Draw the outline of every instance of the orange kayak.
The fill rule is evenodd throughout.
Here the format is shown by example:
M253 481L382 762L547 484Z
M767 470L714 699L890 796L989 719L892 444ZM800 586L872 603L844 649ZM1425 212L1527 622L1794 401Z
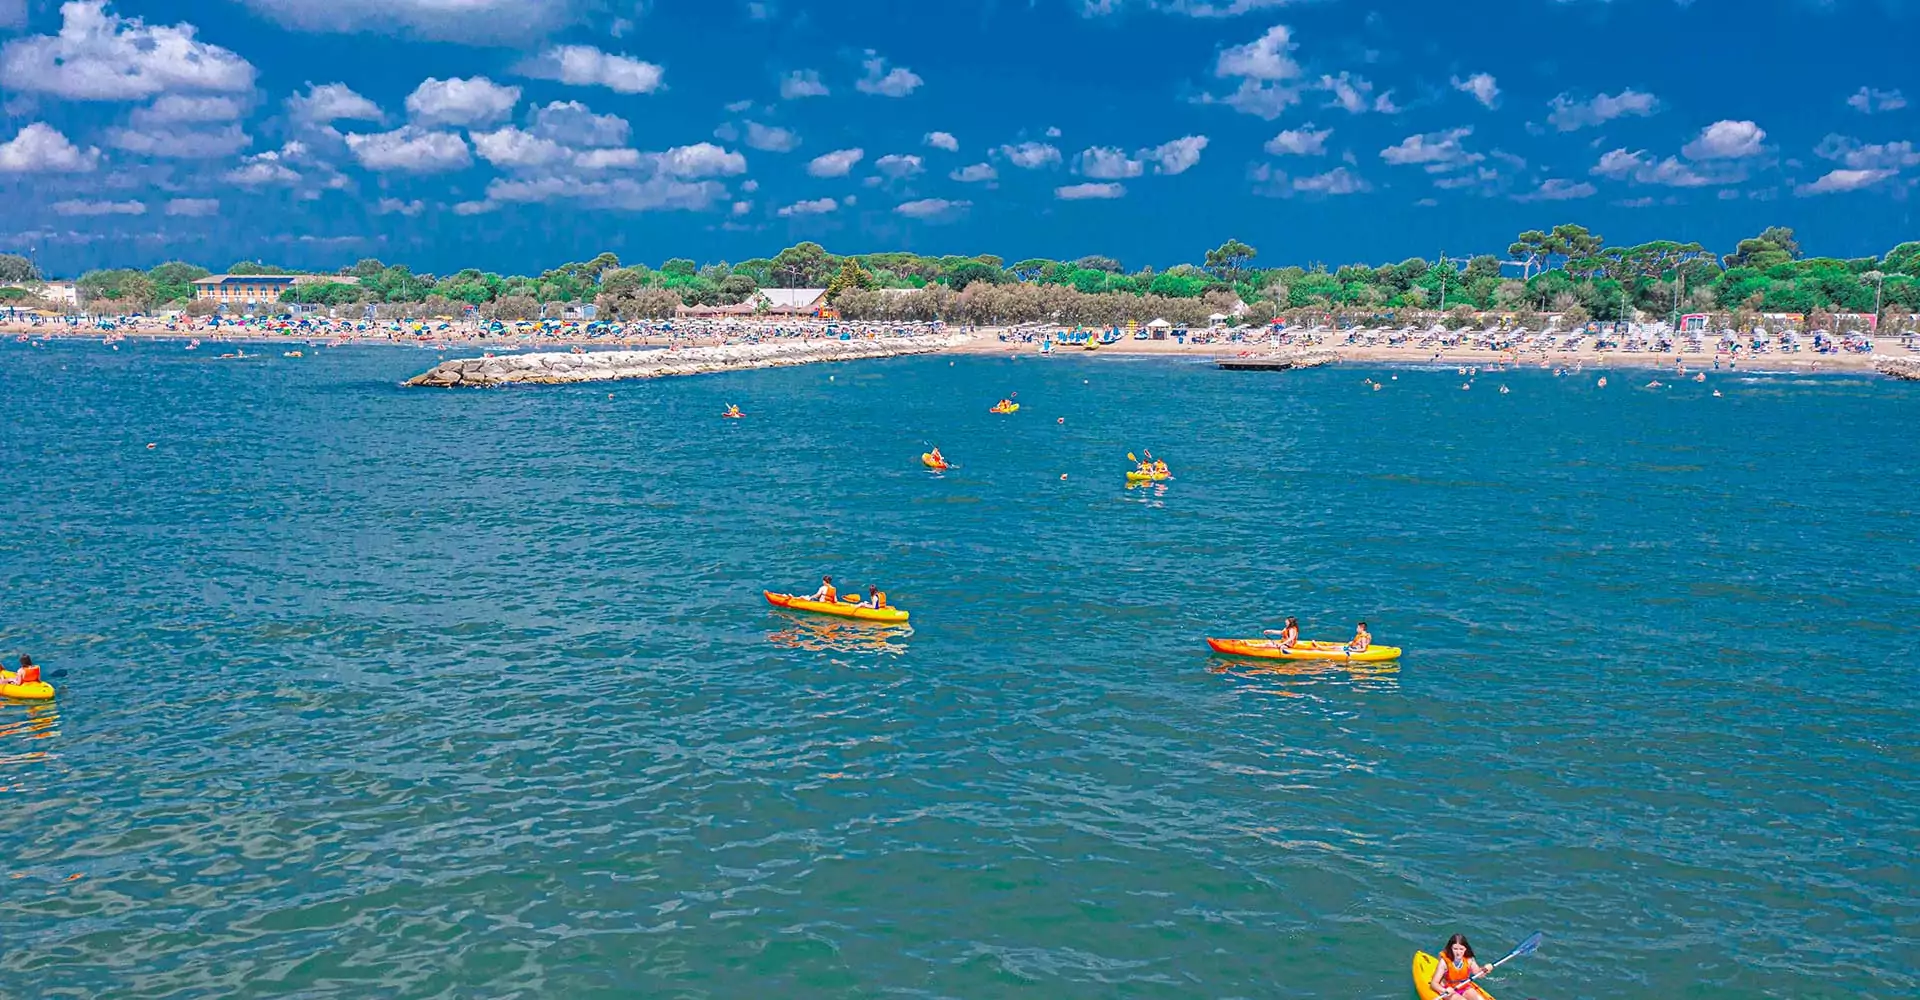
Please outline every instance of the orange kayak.
M764 595L770 605L791 610L811 612L867 621L895 623L907 622L909 615L907 611L891 607L878 609L864 608L852 603L830 603L813 601L788 594L779 594L765 590Z
M1209 637L1205 640L1213 651L1228 655L1255 658L1294 660L1329 660L1349 662L1382 662L1398 659L1403 651L1397 647L1373 645L1363 652L1348 653L1345 644L1332 642L1300 641L1284 652L1276 640L1263 638L1223 639Z

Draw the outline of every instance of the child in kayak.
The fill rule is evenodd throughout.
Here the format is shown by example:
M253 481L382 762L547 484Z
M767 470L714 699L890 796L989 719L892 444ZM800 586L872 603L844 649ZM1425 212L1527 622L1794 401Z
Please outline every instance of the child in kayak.
M876 586L870 586L868 599L862 602L859 606L863 608L874 609L883 609L887 607L887 595Z
M803 598L805 600L826 603L836 603L838 599L836 590L833 585L831 575L823 576L823 583L819 590L813 594Z
M1488 1000L1487 995L1469 980L1489 970L1478 962L1466 937L1462 934L1453 934L1442 951L1430 987L1442 997L1455 997L1461 1000Z
M1366 622L1362 621L1357 624L1355 638L1346 646L1346 651L1350 653L1364 653L1370 648L1371 638Z
M40 668L32 662L31 657L24 654L20 658L19 668L18 672L10 672L0 667L0 684L23 685L42 682Z

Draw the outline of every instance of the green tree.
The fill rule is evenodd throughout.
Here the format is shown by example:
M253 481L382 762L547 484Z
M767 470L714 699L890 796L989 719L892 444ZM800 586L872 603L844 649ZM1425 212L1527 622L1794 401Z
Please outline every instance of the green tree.
M828 283L827 292L830 299L836 299L843 293L850 290L866 290L875 287L876 282L872 274L856 258L845 258L840 269Z
M0 254L0 283L21 283L39 281L42 275L28 258L11 254Z
M1222 281L1230 283L1242 280L1250 263L1257 254L1255 248L1237 239L1230 239L1217 248L1205 253L1205 268Z
M195 289L193 283L196 279L209 276L209 272L205 268L183 262L173 261L156 266L148 271L147 275L154 285L155 300L160 303L169 303L192 300Z
M1088 255L1080 258L1074 262L1075 266L1081 269L1103 271L1111 273L1121 273L1123 269L1120 261L1112 257L1101 255Z
M1001 268L976 260L968 259L947 270L946 278L948 285L958 291L977 283L1000 284L1005 278L1005 273Z
M807 241L785 249L773 258L770 268L774 277L782 287L795 288L822 287L833 267L833 262L821 244Z

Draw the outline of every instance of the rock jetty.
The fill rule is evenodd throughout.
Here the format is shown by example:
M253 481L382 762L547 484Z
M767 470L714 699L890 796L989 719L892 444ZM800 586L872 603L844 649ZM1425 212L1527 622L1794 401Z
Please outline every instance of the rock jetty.
M1920 357L1897 357L1881 355L1875 355L1872 359L1875 370L1883 374L1894 378L1913 381L1920 381Z
M934 353L964 344L969 338L963 335L949 335L849 340L794 340L700 348L572 353L537 353L448 360L404 383L410 386L457 387L491 387L516 383L559 384L651 378Z
M1244 356L1216 356L1216 366L1223 370L1252 371L1281 371L1314 367L1334 363L1341 359L1336 352L1325 350L1295 350L1261 353L1251 353Z

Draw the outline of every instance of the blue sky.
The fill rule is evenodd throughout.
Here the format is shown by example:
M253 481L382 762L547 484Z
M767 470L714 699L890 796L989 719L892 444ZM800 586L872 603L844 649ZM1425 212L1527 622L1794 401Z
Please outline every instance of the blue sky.
M1532 0L1455 5L1345 0L840 0L125 0L119 3L0 0L0 251L34 251L49 273L186 258L217 267L244 257L321 268L372 256L440 273L462 266L526 273L610 249L629 261L748 259L811 238L840 253L893 249L1022 257L1112 254L1131 267L1190 261L1231 235L1249 241L1272 266L1502 251L1517 231L1575 220L1618 242L1677 237L1724 248L1772 223L1795 226L1810 253L1872 254L1920 234L1912 209L1920 179L1920 13L1906 0Z

